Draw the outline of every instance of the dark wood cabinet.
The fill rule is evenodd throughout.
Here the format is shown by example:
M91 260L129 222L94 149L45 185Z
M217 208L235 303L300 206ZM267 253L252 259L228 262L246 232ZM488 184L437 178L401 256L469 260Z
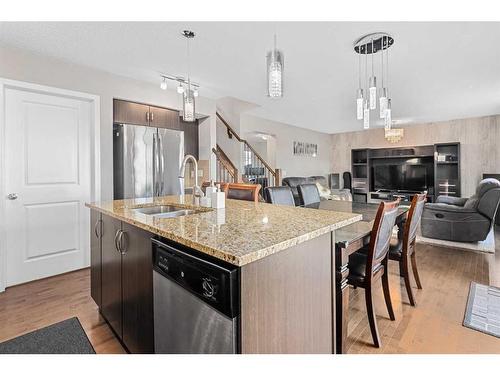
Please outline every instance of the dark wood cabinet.
M114 99L113 104L113 123L138 125L149 126L150 124L150 107L146 105L127 101Z
M150 106L150 126L161 128L166 128L176 130L180 130L180 123L179 112L173 110L157 107Z
M100 213L95 210L91 210L91 219L93 224L91 228L91 291L92 297L100 307L100 311L121 341L131 353L154 353L154 347L152 256L151 233Z
M154 353L153 318L153 292L152 269L152 256L151 233L138 228L126 223L122 223L122 229L124 233L124 252L122 256L122 271L123 325L123 341L131 353Z
M90 246L90 260L91 268L90 266L91 278L91 296L97 305L101 308L101 237L102 229L101 224L102 224L100 211L92 210L90 215L91 221Z
M115 240L117 233L121 228L121 221L110 217L106 215L102 215L102 236L101 241L102 265L101 263L102 277L101 312L115 332L117 336L122 337L122 279L121 254L117 249Z
M126 124L148 126L159 128L165 128L184 132L184 142L185 154L190 154L194 156L198 159L199 155L199 146L198 121L192 122L185 122L180 119L178 111L166 108L152 106L145 104L136 103L118 99L114 99L113 104L113 120L114 124Z

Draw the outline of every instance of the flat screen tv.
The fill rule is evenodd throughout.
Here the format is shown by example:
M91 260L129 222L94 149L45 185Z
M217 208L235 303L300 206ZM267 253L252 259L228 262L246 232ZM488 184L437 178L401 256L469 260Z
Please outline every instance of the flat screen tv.
M412 191L421 191L428 190L428 179L427 166L424 164L382 164L373 166L373 188L376 190L389 190Z

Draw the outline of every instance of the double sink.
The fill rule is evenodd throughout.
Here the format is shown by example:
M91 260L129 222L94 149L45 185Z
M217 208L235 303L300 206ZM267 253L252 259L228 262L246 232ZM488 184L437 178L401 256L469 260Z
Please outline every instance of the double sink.
M193 209L188 209L172 205L157 205L155 206L151 206L131 209L136 212L160 218L172 218L189 215L201 212Z

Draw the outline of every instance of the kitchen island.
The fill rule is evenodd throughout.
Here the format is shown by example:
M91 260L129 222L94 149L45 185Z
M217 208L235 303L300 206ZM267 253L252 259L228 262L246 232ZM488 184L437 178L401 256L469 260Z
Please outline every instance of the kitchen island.
M153 352L152 269L153 260L151 238L162 239L214 260L237 266L239 275L238 353L333 353L335 340L334 291L335 264L334 259L335 230L360 220L362 215L234 200L226 200L226 209L220 210L191 206L191 196L169 196L165 197L102 202L87 204L92 213L91 256L91 286L92 296L115 333L130 352ZM147 214L144 208L171 205L191 211L185 216L166 218Z

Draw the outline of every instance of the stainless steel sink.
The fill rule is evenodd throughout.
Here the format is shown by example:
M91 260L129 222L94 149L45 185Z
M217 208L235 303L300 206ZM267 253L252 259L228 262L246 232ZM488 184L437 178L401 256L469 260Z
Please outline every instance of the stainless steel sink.
M172 205L157 205L159 206L154 206L138 208L132 209L135 211L144 214L162 218L171 218L175 217L184 216L196 213L196 210L186 209L181 207L177 207Z

